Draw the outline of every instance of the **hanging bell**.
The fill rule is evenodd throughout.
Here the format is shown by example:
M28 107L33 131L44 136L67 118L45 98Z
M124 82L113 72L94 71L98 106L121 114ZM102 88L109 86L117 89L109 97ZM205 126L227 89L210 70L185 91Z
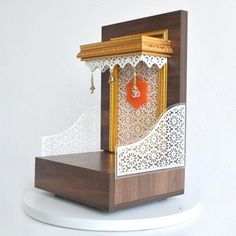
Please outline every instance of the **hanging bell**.
M94 83L94 79L93 72L91 74L91 80L90 93L93 94L95 89Z
M115 80L113 74L113 70L110 69L110 73L108 83L113 83Z

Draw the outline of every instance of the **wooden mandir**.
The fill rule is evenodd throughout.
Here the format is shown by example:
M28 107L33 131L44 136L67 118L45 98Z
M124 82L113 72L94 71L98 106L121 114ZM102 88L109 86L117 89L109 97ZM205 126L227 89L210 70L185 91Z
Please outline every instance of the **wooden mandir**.
M86 63L92 72L98 68L102 71L101 80L101 151L94 152L40 157L36 157L35 166L35 187L55 194L62 197L103 210L112 211L144 203L177 195L184 193L185 163L185 114L186 92L187 48L187 11L178 11L129 21L102 27L102 42L80 46L80 53L76 56ZM91 93L95 89L92 73L91 81Z

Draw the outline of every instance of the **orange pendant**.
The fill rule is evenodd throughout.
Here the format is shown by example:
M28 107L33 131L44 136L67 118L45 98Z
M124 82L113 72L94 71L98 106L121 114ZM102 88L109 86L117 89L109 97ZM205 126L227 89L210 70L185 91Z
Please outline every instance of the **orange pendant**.
M133 80L129 82L126 86L127 98L126 97L127 102L129 102L133 107L137 109L138 108L147 102L147 95L148 85L146 81L142 79L141 78L140 76L136 76L136 89L134 89L133 82L134 84Z

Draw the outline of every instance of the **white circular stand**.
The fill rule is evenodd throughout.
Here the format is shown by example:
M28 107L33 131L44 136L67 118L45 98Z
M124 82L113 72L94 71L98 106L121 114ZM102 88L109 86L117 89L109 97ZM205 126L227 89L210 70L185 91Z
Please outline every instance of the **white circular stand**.
M196 200L195 194L187 194L158 201L127 209L117 211L112 213L101 211L64 199L43 191L37 190L33 190L26 193L24 197L23 206L25 213L31 217L42 222L62 227L86 230L103 231L129 231L153 229L170 226L182 223L195 216L199 209L199 205Z

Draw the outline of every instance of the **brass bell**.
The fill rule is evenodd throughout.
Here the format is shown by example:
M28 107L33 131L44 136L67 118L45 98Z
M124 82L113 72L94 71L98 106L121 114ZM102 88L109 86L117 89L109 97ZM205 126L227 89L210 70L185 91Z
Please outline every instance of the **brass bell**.
M113 74L113 70L110 69L110 73L108 83L113 83L115 80Z

